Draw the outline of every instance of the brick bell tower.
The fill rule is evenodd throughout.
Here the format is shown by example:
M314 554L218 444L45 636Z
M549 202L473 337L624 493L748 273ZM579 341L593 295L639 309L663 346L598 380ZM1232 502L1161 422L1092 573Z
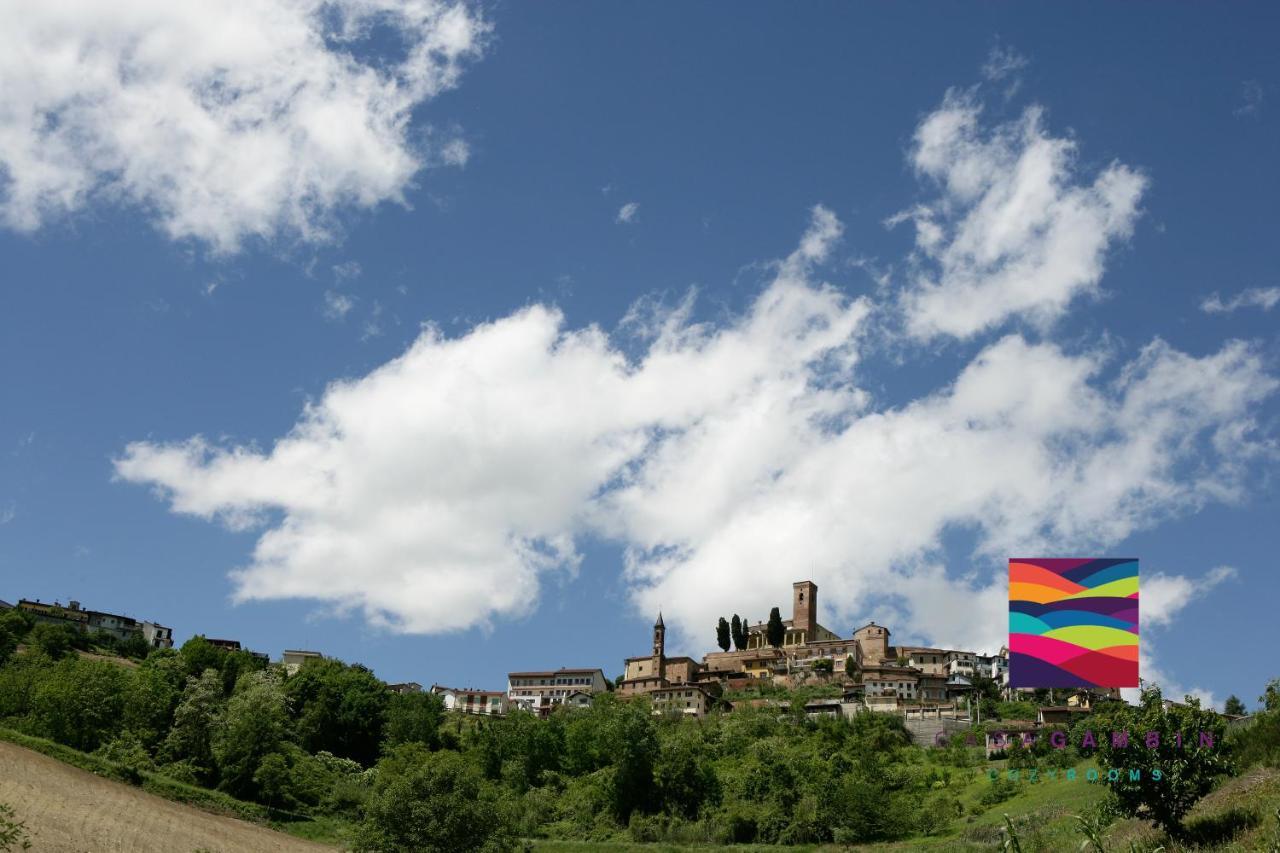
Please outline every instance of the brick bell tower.
M793 608L792 629L798 631L804 631L806 640L812 640L811 632L817 624L816 613L817 585L811 581L801 581L793 583Z
M653 629L652 670L659 679L665 679L665 628L660 610Z

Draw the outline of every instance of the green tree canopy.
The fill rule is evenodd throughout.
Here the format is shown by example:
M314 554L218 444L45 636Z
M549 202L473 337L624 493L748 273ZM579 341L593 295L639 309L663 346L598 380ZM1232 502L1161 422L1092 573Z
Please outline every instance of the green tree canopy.
M310 659L285 683L285 691L291 703L298 743L309 752L327 751L338 756L355 760L367 766L372 764L379 756L387 710L392 695L383 682L376 678L370 670L358 664L348 665L334 658Z
M30 643L54 660L60 659L68 654L72 649L84 644L81 632L69 625L42 622L35 625L31 630L28 637Z
M10 627L4 624L0 624L0 666L9 660L16 650L20 638L14 634Z
M61 743L86 751L94 751L120 730L125 694L133 674L119 665L99 660L82 660L76 656L61 660L46 672L35 690L33 712L42 734Z
M216 780L216 766L213 754L213 735L223 708L224 700L220 676L216 670L208 669L198 677L194 676L188 678L175 710L172 724L160 750L161 759L170 762L187 761L200 781L207 784Z
M1273 679L1267 684L1263 694L1259 698L1259 702L1265 711L1280 711L1280 678Z
M269 670L242 675L213 732L212 748L220 776L219 787L237 797L255 799L259 793L254 777L262 760L271 753L280 751L287 732L287 701L278 671Z
M731 627L728 621L724 617L720 617L717 624L716 631L717 645L723 651L729 651L731 640Z
M774 606L770 612L769 618L766 629L766 637L770 646L777 648L782 646L785 636L785 627L781 618L779 608Z
M739 616L735 613L732 618L731 623L731 637L734 648L739 651L744 650L747 644L743 627L743 623Z
M440 745L439 727L444 715L443 700L429 691L403 694L392 694L387 709L384 748L394 748L403 744L414 742L423 744L434 750Z
M208 642L203 635L195 635L188 640L180 647L179 654L184 664L185 673L188 677L195 676L200 676L207 670L222 671L227 652L223 649ZM231 690L227 689L224 694L229 694Z
M1224 706L1224 713L1231 715L1245 715L1247 712L1245 705L1237 696L1231 695L1226 700Z
M1098 744L1095 755L1104 772L1103 778L1125 814L1147 819L1177 838L1183 834L1182 820L1192 806L1211 790L1217 778L1231 769L1224 742L1225 720L1215 712L1201 708L1198 698L1186 697L1186 703L1165 708L1159 688L1143 689L1138 707L1115 702L1095 714L1092 728Z
M415 744L399 748L378 765L376 790L366 806L365 819L359 830L354 849L371 853L396 853L407 850L446 853L457 851L506 851L513 845L513 828L508 809L497 791L463 755L452 751L426 752Z

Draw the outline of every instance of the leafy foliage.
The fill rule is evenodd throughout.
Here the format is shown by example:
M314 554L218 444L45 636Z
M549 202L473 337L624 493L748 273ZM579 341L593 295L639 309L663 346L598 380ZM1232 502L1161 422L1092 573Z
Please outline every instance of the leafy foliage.
M289 679L285 689L292 708L293 722L299 745L311 752L325 751L369 765L378 758L390 696L385 684L376 678L370 670L358 664L348 665L337 659L310 659Z
M445 713L442 699L433 693L424 692L392 695L387 706L384 747L394 747L408 743L419 743L433 749L440 745L439 729Z
M259 793L255 777L261 763L271 753L279 751L286 735L288 720L287 700L278 670L245 674L237 684L235 692L218 718L211 745L220 774L219 788L241 799L256 799Z
M1097 715L1098 746L1096 754L1100 765L1107 771L1103 777L1124 814L1146 818L1176 838L1183 833L1182 820L1193 805L1210 791L1218 778L1231 768L1224 745L1225 723L1215 712L1201 708L1198 699L1187 697L1186 704L1165 707L1158 687L1143 690L1139 706L1112 704ZM1128 734L1125 738L1111 736L1113 732Z
M1259 698L1259 702L1265 711L1271 712L1280 711L1280 677L1272 680L1266 685L1264 692Z
M355 845L357 851L461 851L497 851L512 847L513 824L508 807L493 784L485 780L478 768L458 753L448 752L427 753L418 744L410 744L396 751L378 766L378 781Z

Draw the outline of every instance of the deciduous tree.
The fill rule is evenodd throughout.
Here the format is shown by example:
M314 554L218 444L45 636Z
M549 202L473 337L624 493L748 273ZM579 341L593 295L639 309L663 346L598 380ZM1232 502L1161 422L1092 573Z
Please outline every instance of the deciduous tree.
M1177 838L1183 834L1182 820L1193 805L1211 790L1217 778L1231 769L1224 744L1225 720L1213 711L1201 708L1198 698L1186 697L1186 703L1165 708L1159 688L1144 689L1138 707L1113 702L1096 715L1097 756L1105 781L1125 814L1147 819Z

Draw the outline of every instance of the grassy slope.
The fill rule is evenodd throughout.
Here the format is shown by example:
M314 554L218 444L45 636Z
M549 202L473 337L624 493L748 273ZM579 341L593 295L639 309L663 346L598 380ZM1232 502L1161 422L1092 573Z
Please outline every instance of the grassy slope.
M349 827L340 821L332 819L317 819L269 810L261 805L238 800L224 793L186 784L157 773L131 771L121 765L98 756L82 752L46 739L29 736L10 729L0 728L0 738L100 776L140 787L151 794L199 808L210 813L231 816L270 827L304 839L331 844L341 844L346 840Z

